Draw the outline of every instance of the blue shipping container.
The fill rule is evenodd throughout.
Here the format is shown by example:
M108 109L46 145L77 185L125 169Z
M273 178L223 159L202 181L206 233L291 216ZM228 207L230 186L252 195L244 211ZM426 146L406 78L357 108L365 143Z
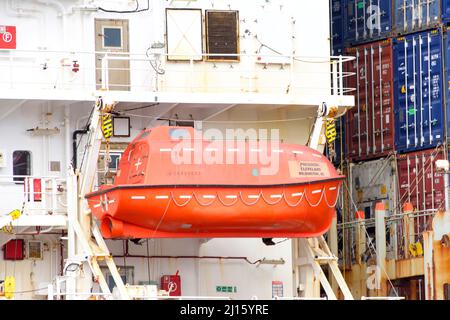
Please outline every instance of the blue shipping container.
M448 22L449 19L450 21L450 0L441 0L442 6L442 20Z
M343 16L344 8L344 4L345 0L331 0L330 3L331 27L331 54L337 56L343 54L344 50L344 14Z
M447 137L450 131L450 100L450 27L447 27L443 36L444 53L445 73L446 80L443 85L443 89L445 92L446 102L446 108L445 106L447 121L447 132L446 130L447 135Z
M344 17L345 46L352 46L364 43L378 40L389 37L392 32L393 21L392 4L392 0L344 0Z
M441 21L441 1L401 0L395 0L394 4L395 16L395 26L394 30L397 35L407 34L412 32L416 32L421 30L425 30L437 27ZM447 1L442 0L443 2Z
M421 150L431 148L443 141L445 125L443 108L444 102L442 83L444 79L442 67L443 67L442 32L438 29L409 35L394 40L394 92L395 106L394 110L395 124L395 140L397 151L401 153Z

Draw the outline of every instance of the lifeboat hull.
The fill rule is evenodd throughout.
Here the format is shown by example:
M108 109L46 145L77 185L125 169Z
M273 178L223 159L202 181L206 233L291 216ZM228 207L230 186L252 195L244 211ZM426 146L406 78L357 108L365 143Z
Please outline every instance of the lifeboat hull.
M92 212L101 222L101 232L105 238L213 238L236 237L260 237L267 238L288 237L295 238L320 236L327 231L335 214L335 207L343 177L337 178L304 184L261 186L148 186L129 185L105 186L98 191L90 194L87 197Z

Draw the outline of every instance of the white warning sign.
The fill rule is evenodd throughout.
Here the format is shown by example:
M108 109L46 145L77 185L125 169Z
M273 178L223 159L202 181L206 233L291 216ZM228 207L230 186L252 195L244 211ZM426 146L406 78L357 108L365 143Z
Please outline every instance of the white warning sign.
M329 171L328 167L326 163L307 161L289 161L289 170L291 178L299 178L303 177L307 178L314 177L325 177L329 176Z

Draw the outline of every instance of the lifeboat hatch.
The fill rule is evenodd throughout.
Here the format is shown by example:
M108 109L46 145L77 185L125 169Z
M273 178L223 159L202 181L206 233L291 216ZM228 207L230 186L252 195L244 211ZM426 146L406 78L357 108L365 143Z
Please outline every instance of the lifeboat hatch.
M144 143L136 143L131 151L130 150L131 154L129 162L129 170L128 183L135 184L142 183L147 172L146 172L149 153L149 149L148 144Z

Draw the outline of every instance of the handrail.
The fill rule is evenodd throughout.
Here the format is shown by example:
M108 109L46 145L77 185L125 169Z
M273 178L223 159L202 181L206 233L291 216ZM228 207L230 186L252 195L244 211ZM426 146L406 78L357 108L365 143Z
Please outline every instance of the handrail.
M174 93L180 92L203 93L239 93L274 94L298 97L298 93L308 95L334 95L338 96L351 95L355 88L346 88L344 79L354 76L353 72L345 71L344 64L356 58L349 56L312 56L246 53L226 54L199 53L191 55L153 51L148 53L92 51L54 50L12 50L0 49L0 87L8 87L12 89L66 90L91 92L101 88L105 90ZM239 61L222 60L224 61L208 60L215 57L238 57ZM119 76L121 72L128 73L127 77ZM276 58L277 62L271 63L269 58ZM128 61L127 65L119 64L120 61ZM73 67L73 61L77 61L77 66ZM278 81L274 81L272 75L276 76ZM212 68L203 68L209 64ZM112 61L118 62L112 65Z

